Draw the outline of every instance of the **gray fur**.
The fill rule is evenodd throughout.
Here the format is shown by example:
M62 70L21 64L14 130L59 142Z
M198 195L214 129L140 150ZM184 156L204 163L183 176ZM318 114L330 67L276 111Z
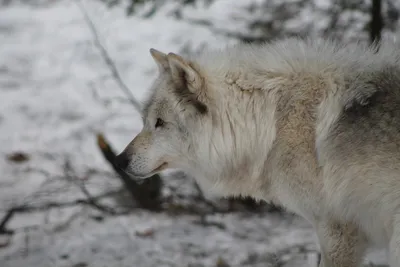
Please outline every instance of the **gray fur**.
M143 130L126 148L131 162L126 171L145 178L166 168L178 168L190 173L207 192L215 192L221 195L243 195L274 202L306 218L315 228L322 250L321 267L354 267L360 265L366 249L372 244L388 247L391 267L400 266L400 61L400 51L395 43L386 41L378 51L361 44L344 45L337 42L320 40L286 39L263 45L238 45L218 51L205 51L198 56L185 59L175 54L165 54L152 49L151 53L161 72L155 82L144 111L145 123ZM165 127L154 127L158 117L166 121Z

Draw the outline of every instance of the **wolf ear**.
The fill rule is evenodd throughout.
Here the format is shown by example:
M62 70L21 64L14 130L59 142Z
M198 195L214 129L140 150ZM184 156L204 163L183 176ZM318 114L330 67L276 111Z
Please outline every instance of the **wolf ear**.
M176 91L181 99L186 100L180 102L187 104L187 110L191 110L194 112L191 114L204 114L208 112L206 91L202 90L203 84L203 78L199 72L199 70L196 70L192 63L188 62L180 56L173 53L169 53L167 57L168 57L170 72L172 79L176 86Z
M161 73L162 72L163 72L169 68L169 64L168 60L167 55L153 48L151 48L150 51L150 53L157 65Z
M187 61L179 55L170 52L167 56L170 70L173 80L178 86L182 86L188 89L192 93L198 94L202 86L202 78L199 72Z

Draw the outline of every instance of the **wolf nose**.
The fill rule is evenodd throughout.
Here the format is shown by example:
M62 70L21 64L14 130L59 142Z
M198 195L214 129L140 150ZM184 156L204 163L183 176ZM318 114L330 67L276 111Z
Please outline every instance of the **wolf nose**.
M123 170L125 170L128 166L130 161L128 156L126 152L121 152L115 159L115 163L117 167Z

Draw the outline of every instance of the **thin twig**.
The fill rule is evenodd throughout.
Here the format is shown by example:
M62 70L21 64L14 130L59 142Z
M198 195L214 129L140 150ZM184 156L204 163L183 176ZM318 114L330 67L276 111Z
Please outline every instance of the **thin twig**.
M212 209L212 213L218 213L223 211L217 206L206 198L203 192L200 187L197 183L198 182L194 182L194 186L198 194L197 195L198 200L203 202L207 205Z
M73 201L65 202L55 202L51 201L40 205L30 205L24 204L14 207L10 208L0 222L0 234L8 234L13 232L7 229L7 224L13 217L17 213L25 213L37 211L41 211L48 210L54 208L62 208L73 207L79 205L85 205L98 208L97 203L95 202L103 198L119 192L120 191L114 191L112 192L107 192L103 194L96 196L92 196L86 199L77 199ZM109 207L104 208L104 206L100 206L99 210L107 214L112 215L120 215L127 214L127 210L122 211L118 211L113 209Z
M103 59L109 68L114 79L117 83L122 91L124 92L135 109L139 112L141 111L141 106L130 90L126 84L123 80L114 62L105 48L101 41L97 30L93 22L89 16L84 6L81 2L81 0L75 0L75 1L82 13L84 17L85 21L89 28L93 36L95 45L99 50Z
M103 205L99 204L95 199L89 192L86 187L84 183L81 183L80 188L81 190L84 194L85 195L89 205L90 203L93 207L102 212L104 212L111 215L117 215L118 213L116 210L110 207Z
M86 187L83 179L76 179L77 176L73 169L71 165L71 163L68 159L65 161L64 168L65 178L69 181L78 186L82 193L85 195L86 199L88 205L90 205L100 211L111 215L115 215L119 213L116 210L111 207L105 206L98 203L96 199L92 196Z

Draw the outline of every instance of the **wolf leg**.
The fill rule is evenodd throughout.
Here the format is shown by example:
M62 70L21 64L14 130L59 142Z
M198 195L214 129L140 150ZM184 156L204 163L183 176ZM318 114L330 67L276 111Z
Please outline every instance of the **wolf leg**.
M393 220L393 233L390 241L389 248L389 257L390 267L400 267L400 214L396 214Z
M341 224L334 222L320 222L317 226L317 233L321 249L321 261L319 267L357 267L361 266L366 247L367 242L365 237L356 226L349 223L345 224Z

